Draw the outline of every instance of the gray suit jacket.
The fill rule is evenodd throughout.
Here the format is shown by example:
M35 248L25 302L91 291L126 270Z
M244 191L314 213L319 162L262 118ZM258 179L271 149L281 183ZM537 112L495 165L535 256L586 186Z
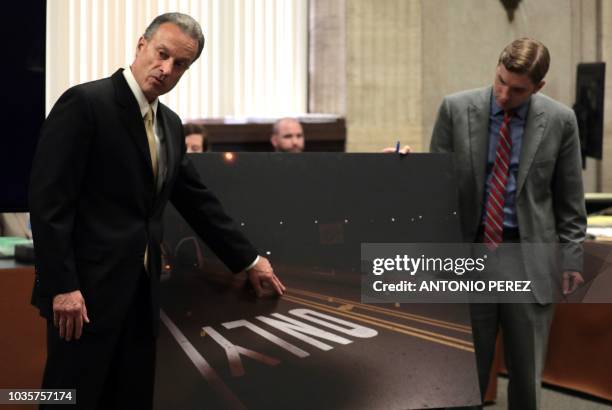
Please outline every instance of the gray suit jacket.
M541 94L534 94L531 99L524 132L517 179L516 204L521 243L560 243L560 266L562 270L582 271L582 243L585 237L586 225L586 215L581 170L580 144L575 116L571 109ZM488 142L489 115L492 87L461 92L445 97L439 110L432 137L430 151L440 153L454 153L457 172L460 216L464 242L474 242L481 221L484 203ZM532 278L549 285L550 266L558 256L546 251L546 255L536 254L525 256L527 274ZM535 244L529 248L528 252L538 252ZM538 300L549 299L544 295L539 295ZM551 289L540 289L548 294Z

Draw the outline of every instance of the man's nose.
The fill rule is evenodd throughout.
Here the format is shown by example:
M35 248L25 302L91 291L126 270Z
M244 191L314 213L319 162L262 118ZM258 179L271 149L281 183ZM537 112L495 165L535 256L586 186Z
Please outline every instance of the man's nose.
M162 62L161 67L162 74L166 75L164 76L168 76L171 74L173 67L173 61L172 63L171 59L167 59Z
M507 87L501 87L499 94L500 94L499 97L500 100L507 101L509 98L509 91Z

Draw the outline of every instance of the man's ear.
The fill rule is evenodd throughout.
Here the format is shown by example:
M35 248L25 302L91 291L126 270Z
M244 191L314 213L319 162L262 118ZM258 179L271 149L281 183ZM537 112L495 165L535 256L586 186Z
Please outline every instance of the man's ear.
M141 36L138 41L137 43L136 52L139 52L146 44L147 40L142 36Z
M540 91L544 86L546 82L543 79L539 84L537 84L536 88L535 86L534 94Z
M275 139L275 134L272 134L270 137L270 142L273 147L276 148L278 143L277 142L276 137Z

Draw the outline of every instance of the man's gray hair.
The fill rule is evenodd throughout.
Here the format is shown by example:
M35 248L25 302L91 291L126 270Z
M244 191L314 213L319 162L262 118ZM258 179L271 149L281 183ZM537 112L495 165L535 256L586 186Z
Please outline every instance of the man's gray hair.
M205 41L200 24L192 17L186 14L175 12L161 14L155 18L146 29L143 35L145 39L150 40L159 27L160 26L165 23L171 23L176 25L183 32L198 42L198 48L197 53L192 63L198 59L202 52Z

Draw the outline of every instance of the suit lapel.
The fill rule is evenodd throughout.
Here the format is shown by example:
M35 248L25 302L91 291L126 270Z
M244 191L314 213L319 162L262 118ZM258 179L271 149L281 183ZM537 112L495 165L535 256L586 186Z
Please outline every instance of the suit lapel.
M468 106L469 140L473 175L476 189L476 204L480 204L483 200L486 175L486 168L488 148L488 133L491 91L491 87L484 89L478 98Z
M115 87L116 101L120 108L119 111L121 119L129 133L130 137L136 146L143 165L147 167L148 173L151 176L150 181L153 185L153 179L152 166L146 133L138 103L135 97L129 87L122 73L122 68L113 74L111 78Z
M169 180L173 177L175 165L176 152L178 148L176 145L177 141L175 139L170 127L168 117L165 113L167 109L163 104L159 103L157 113L159 123L161 126L164 137L164 143L166 151L166 158L164 170L161 171L160 176L163 182L159 192L159 197L163 196L162 194L167 185Z
M517 187L516 196L519 196L523 187L530 168L533 163L535 155L542 141L547 119L545 112L542 108L540 103L540 99L538 95L533 95L531 100L524 132L523 134L521 151L520 155L517 182Z

